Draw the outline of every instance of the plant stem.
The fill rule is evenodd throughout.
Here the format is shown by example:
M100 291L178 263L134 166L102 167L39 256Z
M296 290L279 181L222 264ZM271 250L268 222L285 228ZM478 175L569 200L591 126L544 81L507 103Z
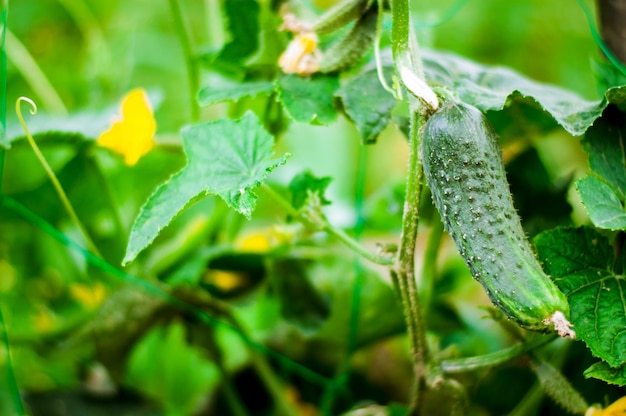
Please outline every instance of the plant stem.
M419 112L414 110L411 121L411 132L409 140L409 165L403 216L401 241L397 261L392 274L395 278L402 300L410 343L415 376L415 384L412 394L410 407L414 413L419 406L422 385L426 375L426 363L428 359L428 348L426 342L425 327L416 283L415 266L415 252L419 221L419 210L423 171L419 154L421 138L421 125L423 118Z
M554 335L548 336L537 337L528 342L520 343L510 347L492 353L479 356L444 360L440 364L441 370L447 374L454 374L467 372L490 368L504 363L545 345L558 337Z
M438 256L444 229L443 224L439 217L435 215L431 224L429 237L424 252L420 283L421 282L420 293L422 304L427 311L430 304L437 271L437 264Z
M15 37L11 31L6 29L6 44L7 56L13 63L24 79L37 94L48 111L62 115L67 115L67 110L63 102L58 93L40 68L35 60L23 44Z
M194 122L198 121L200 116L200 108L196 99L196 95L199 89L199 75L195 55L193 52L190 39L186 28L179 2L178 0L169 0L169 3L175 29L178 36L184 57L187 72L189 93L189 102L191 114L191 120Z
M82 223L79 219L59 181L54 172L44 157L35 141L30 133L22 115L20 105L23 100L32 105L31 114L36 114L37 108L34 102L28 98L24 97L19 97L16 102L16 112L20 123L24 131L28 141L36 156L46 172L63 206L73 222L82 234L89 250L98 256L100 256L99 252Z
M328 222L325 216L321 215L307 215L306 217L298 210L291 205L287 200L274 190L268 184L263 184L262 187L267 194L286 211L288 215L316 229L326 232L339 240L348 247L358 254L376 264L390 266L394 264L393 260L388 256L374 253L370 251L340 229L334 226Z

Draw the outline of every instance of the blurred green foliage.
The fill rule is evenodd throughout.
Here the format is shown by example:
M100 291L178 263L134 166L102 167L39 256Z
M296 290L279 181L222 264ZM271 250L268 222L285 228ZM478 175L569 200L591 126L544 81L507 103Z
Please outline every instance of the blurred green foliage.
M405 400L411 378L401 309L384 269L362 264L330 238L288 221L269 199L260 197L251 223L232 211L219 199L193 200L129 267L120 269L130 229L142 205L155 189L185 164L178 130L193 120L191 103L199 91L190 91L184 55L167 1L12 0L7 28L32 56L70 114L67 119L48 91L32 87L36 68L18 52L15 41L8 42L7 95L9 140L22 137L12 106L18 96L30 96L42 107L39 115L26 117L30 126L36 138L106 261L96 260L45 227L50 226L81 243L80 232L69 222L45 173L22 138L6 152L3 189L23 210L0 208L0 294L10 334L17 380L35 415L62 392L67 405L96 415L124 411L128 414L189 414L200 408L207 414L333 414L374 399L383 404ZM363 243L397 242L400 228L407 146L400 127L385 127L375 145L362 146L359 132L369 139L384 127L371 128L369 119L354 117L357 127L336 112L337 96L345 98L346 113L366 110L347 99L358 92L358 82L339 85L337 78L317 79L326 106L320 109L303 104L310 82L290 75L271 87L261 83L263 95L277 89L288 113L301 122L329 123L323 126L296 123L276 116L283 108L267 106L267 97L248 97L243 90L237 102L215 102L201 109L201 120L239 117L248 109L268 115L265 128L276 134L275 154L292 153L288 164L271 175L282 192L295 174L310 169L320 180L325 213L331 223L352 231L364 223ZM599 99L593 63L600 58L582 11L573 0L440 0L411 2L421 47L448 50L478 62L511 67L534 79L564 87L589 99ZM513 187L530 234L549 227L586 221L585 213L570 184L586 170L586 159L578 143L535 107L519 105L489 114L502 136ZM286 36L275 31L279 19L269 12L279 1L180 0L180 6L193 52L199 56L200 90L236 84L243 77L270 78ZM515 341L502 322L485 318L486 297L444 236L436 266L437 284L428 298L428 328L432 344L465 355L486 354ZM158 147L131 168L92 141L116 111L120 97L136 86L148 90L156 110ZM535 380L521 362L513 362L500 371L460 375L462 383L473 386L473 414L504 414L524 398ZM577 348L562 365L577 376L591 364L589 352ZM252 12L242 15L242 21L227 22L219 12L260 4L259 20L245 25ZM584 393L590 401L613 400L624 391L597 385ZM422 252L438 220L429 203L418 247ZM96 361L105 364L120 395L102 392ZM315 15L333 1L292 1L304 14ZM402 120L404 109L381 103L386 120ZM6 380L0 376L0 413L16 398L4 393ZM437 405L440 396L429 399L435 414L446 414L447 407ZM539 193L543 201L558 201L544 209L532 203ZM541 413L543 398L533 396L529 406ZM261 34L258 40L244 41L257 24ZM555 345L549 353L564 356L567 346ZM240 65L248 58L255 64L247 73ZM38 221L17 214L26 210L36 214ZM537 124L510 123L533 118ZM96 398L94 406L81 392Z

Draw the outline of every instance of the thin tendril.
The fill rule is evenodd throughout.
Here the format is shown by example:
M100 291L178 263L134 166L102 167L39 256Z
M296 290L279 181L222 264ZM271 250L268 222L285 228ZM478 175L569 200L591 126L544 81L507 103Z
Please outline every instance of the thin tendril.
M79 219L57 177L43 155L31 134L27 126L21 111L21 102L26 102L31 106L30 111L31 116L37 114L37 107L34 101L26 97L19 97L16 101L16 105L15 110L19 121L24 131L28 141L36 156L46 172L64 208L74 223L82 233L88 248L91 252L99 256L101 256L95 245L89 236L85 228Z
M388 85L384 76L381 59L380 50L380 41L382 36L383 30L383 21L384 13L383 0L378 0L378 13L376 31L376 35L374 45L374 50L376 66L378 78L383 88L394 96L395 99L399 101L402 100L401 93Z

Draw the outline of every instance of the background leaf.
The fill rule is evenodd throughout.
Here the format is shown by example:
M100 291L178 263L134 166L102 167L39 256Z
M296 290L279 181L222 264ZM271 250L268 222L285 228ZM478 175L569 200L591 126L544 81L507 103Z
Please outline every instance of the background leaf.
M340 89L337 94L342 100L345 112L352 120L355 124L361 136L361 140L363 144L370 144L375 142L379 134L384 130L391 120L391 111L398 103L396 99L387 91L383 88L378 78L376 69L370 69L351 78ZM391 73L390 68L386 72Z
M220 379L219 371L215 365L203 357L200 352L187 344L185 340L185 330L182 324L176 323L166 328L157 328L149 333L134 349L129 362L126 382L161 403L165 408L169 415L194 414L203 399L212 389L217 387Z
M623 115L613 108L606 111L605 116L595 122L593 126L588 130L582 143L589 156L589 162L592 174L578 181L577 186L580 196L590 215L592 221L597 227L614 230L626 229L626 212L623 207L626 200L626 139L626 125Z
M319 198L319 202L323 205L329 205L331 202L325 198L325 193L327 188L332 180L332 177L327 177L317 178L307 170L294 176L289 185L289 188L292 194L292 204L294 208L299 209L305 206L311 194L317 194Z
M535 241L540 259L546 271L550 275L561 290L567 295L570 306L570 319L576 332L576 338L584 341L595 356L607 361L612 367L619 367L626 362L626 304L625 298L626 285L622 275L613 270L614 258L613 249L606 238L591 228L557 228L538 235Z
M208 106L223 101L231 100L236 101L244 97L254 97L254 96L266 93L270 93L274 90L275 84L274 82L264 81L258 81L256 82L246 82L223 87L208 86L201 89L198 94L198 100L201 106Z
M181 132L184 147L187 158L187 165L157 189L142 208L132 228L125 256L124 263L131 261L156 238L162 228L168 225L175 216L196 197L205 197L211 195L218 195L233 209L249 218L256 204L256 195L252 192L274 168L286 162L286 155L278 159L271 159L273 143L273 139L262 127L253 113L247 113L238 121L224 119L214 122L208 122L184 127Z
M591 366L586 370L584 372L584 376L588 378L592 377L593 378L599 379L611 384L615 384L621 386L626 385L626 365L623 365L617 368L613 368L605 362L601 361Z
M588 130L582 143L589 156L589 162L591 170L604 179L617 193L620 200L626 199L626 169L624 169L626 161L626 119L620 114L615 111L607 111L607 115L599 120Z
M228 23L228 30L230 33L230 40L223 46L216 59L218 65L227 68L240 63L256 51L258 47L259 17L260 6L256 0L230 0L223 3L223 7Z
M306 123L311 123L328 124L335 120L337 115L337 111L334 106L334 93L339 87L339 81L337 76L324 76L302 77L295 75L285 75L278 80L278 84L279 98L288 114L296 121Z

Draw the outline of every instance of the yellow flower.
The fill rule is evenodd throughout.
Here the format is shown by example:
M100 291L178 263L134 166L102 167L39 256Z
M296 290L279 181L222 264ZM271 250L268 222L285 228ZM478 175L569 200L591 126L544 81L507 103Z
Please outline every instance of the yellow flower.
M97 144L110 149L124 156L125 163L130 166L136 164L138 160L155 146L154 137L156 130L156 124L147 94L143 89L135 89L130 92L122 99L121 108L121 118L114 120L110 128L99 136L97 140Z
M318 43L318 39L314 32L304 32L296 35L290 43L279 59L279 65L285 74L295 73L299 75L309 75L319 71L319 62L321 58L321 53L317 47Z
M72 283L69 288L71 297L81 304L84 307L88 309L94 309L100 305L104 301L106 294L106 288L101 283L97 282L91 286L79 283Z
M622 397L613 403L605 409L598 409L593 407L588 409L585 416L622 416L626 415L626 397Z

